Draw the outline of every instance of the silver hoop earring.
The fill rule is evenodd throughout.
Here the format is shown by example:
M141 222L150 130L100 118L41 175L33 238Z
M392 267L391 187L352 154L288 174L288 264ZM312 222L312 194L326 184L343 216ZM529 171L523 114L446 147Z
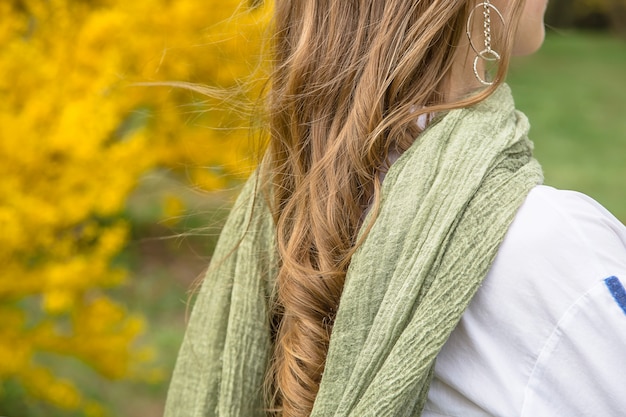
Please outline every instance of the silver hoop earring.
M505 24L504 18L500 11L495 6L490 3L490 0L484 0L484 1L476 5L471 11L468 17L466 31L467 36L471 47L476 54L473 64L474 75L481 84L488 86L493 85L493 82L488 81L479 75L478 64L480 60L491 62L499 62L501 59L501 55L493 49L491 43L492 39L491 32L491 12L492 10L497 14L503 25ZM472 20L475 12L479 7L483 7L483 13L484 21L483 25L484 41L484 48L480 51L474 44L471 35Z

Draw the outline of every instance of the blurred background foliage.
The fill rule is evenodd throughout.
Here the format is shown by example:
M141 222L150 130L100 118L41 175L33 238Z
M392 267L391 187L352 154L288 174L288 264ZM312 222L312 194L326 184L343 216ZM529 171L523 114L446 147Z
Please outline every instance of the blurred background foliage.
M260 59L263 35L271 10L269 2L232 0L3 0L0 4L0 294L0 414L11 417L70 416L161 416L168 378L183 334L187 291L205 267L232 196L231 189L250 173L255 164L256 146L249 136L250 116L232 103L254 103L261 91L264 67ZM547 184L581 190L598 199L622 219L626 219L625 165L626 145L626 45L615 37L626 34L625 0L551 0L546 21L558 31L549 35L545 46L535 57L515 61L510 78L519 107L530 116L538 158L544 164ZM157 84L180 80L223 90L222 99L212 99L192 90Z
M246 177L253 167L247 130L248 118L228 105L179 88L139 85L132 83L183 80L229 89L229 99L253 101L260 88L245 81L259 69L260 43L268 14L267 7L248 7L235 0L209 1L127 0L3 0L0 4L0 238L0 415L21 416L37 413L48 415L55 409L93 416L104 414L104 407L83 392L77 372L81 369L110 380L161 381L165 376L154 358L154 347L140 339L145 320L139 309L130 309L115 293L129 278L128 264L123 257L134 222L128 200L142 176L164 172L202 190L222 189ZM155 202L153 221L174 218L182 213L185 202L174 194L160 196Z
M575 27L583 29L605 30L609 30L622 35L626 35L626 0L550 0L546 16L546 22L556 28L570 28Z

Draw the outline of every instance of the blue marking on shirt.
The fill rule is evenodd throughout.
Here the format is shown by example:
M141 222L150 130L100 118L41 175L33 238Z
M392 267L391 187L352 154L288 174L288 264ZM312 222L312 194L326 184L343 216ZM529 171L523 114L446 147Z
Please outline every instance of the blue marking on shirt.
M610 292L617 303L626 315L626 291L624 287L618 278L613 276L605 279L605 283Z

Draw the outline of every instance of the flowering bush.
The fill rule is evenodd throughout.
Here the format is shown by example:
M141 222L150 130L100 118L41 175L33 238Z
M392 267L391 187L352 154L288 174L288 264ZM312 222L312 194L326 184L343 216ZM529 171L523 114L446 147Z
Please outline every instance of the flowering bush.
M238 8L238 0L134 0L11 0L0 2L0 93L0 266L0 381L14 380L32 397L68 410L81 410L90 415L102 414L100 407L86 399L71 379L46 366L50 354L78 358L107 379L156 377L147 365L150 351L134 344L144 322L113 300L107 290L123 283L127 273L114 262L126 242L129 227L122 214L126 199L142 174L155 167L165 167L183 172L197 185L210 189L223 186L225 181L245 176L253 167L245 158L249 150L245 118L189 91L158 87L141 87L135 82L184 80L231 88L257 69L261 35L270 5ZM256 94L259 88L248 88L248 94Z

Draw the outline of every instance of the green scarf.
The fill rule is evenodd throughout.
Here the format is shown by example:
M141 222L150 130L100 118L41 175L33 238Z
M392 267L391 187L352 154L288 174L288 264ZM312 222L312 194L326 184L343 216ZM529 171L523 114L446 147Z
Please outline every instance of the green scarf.
M381 209L368 236L352 258L331 339L326 366L312 416L419 416L426 400L436 356L457 324L488 271L511 222L530 189L542 181L541 168L532 157L532 145L527 136L529 125L525 116L516 111L509 87L503 84L485 101L469 108L451 111L430 126L391 167L383 184ZM212 265L196 302L178 359L168 395L165 416L170 417L230 416L251 417L264 415L261 389L271 350L267 306L275 273L276 261L272 221L261 197L257 196L253 179L244 188L222 232Z

